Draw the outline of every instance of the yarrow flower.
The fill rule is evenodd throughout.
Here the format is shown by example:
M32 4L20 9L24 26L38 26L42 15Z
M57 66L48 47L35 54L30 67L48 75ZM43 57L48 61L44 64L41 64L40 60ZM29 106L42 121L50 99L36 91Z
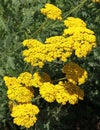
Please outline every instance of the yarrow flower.
M12 89L8 89L7 93L8 97L10 100L14 100L20 103L24 103L31 102L33 97L34 97L33 91L32 93L29 89L28 89L25 87L20 87L16 88L16 87Z
M88 75L87 71L77 64L72 62L69 62L63 66L62 70L63 76L65 73L66 79L62 81L61 82L59 78L56 83L56 81L52 81L50 77L47 73L42 71L44 70L46 71L44 67L45 63L52 62L56 60L59 62L61 61L66 62L68 58L72 56L72 54L73 54L79 58L86 57L92 49L92 48L96 47L96 38L93 31L89 29L86 27L86 23L81 19L80 18L68 17L64 22L65 27L64 32L62 35L58 36L52 36L46 39L43 43L35 39L28 39L24 40L22 44L27 48L23 51L24 60L32 65L36 71L36 72L32 73L26 72L21 73L17 78L15 77L4 76L5 85L7 86L7 95L9 99L9 107L11 114L13 118L13 122L19 126L23 126L27 128L29 128L35 124L37 120L37 117L36 117L39 112L39 108L35 105L32 104L33 100L36 101L35 94L41 98L42 98L47 102L52 103L56 101L58 103L65 105L69 103L73 105L79 102L77 101L79 100L83 100L84 96L84 91L78 86L84 83L88 77ZM62 12L59 8L54 5L47 3L44 8L41 9L41 13L47 16L47 18L54 20L62 20ZM40 72L40 68L44 68L41 70ZM95 1L100 1L98 0L92 0ZM39 67L38 71L37 67Z
M27 103L32 101L32 98L34 98L34 91L33 87L40 87L42 86L44 82L51 82L50 76L46 73L44 71L41 75L37 72L32 75L32 74L28 72L24 72L22 73L17 77L19 78L5 76L4 79L5 83L8 88L7 93L9 99L13 101L15 100L16 101L19 103Z
M79 18L69 17L65 20L64 21L64 25L69 28L70 27L78 27L76 26L81 27L86 27L86 23L82 20Z
M43 43L42 45L42 43L37 46L37 45L35 47L36 42L34 42L35 40L30 39L26 41L26 40L22 43L25 45L30 48L23 51L23 56L25 57L24 60L29 63L31 63L31 65L35 67L36 66L40 66L38 67L42 68L46 61L49 62L51 62L58 58L60 59L58 60L65 61L66 61L68 57L69 58L71 56L72 52L72 48L70 42L68 42L68 40L62 36L56 36L48 38L47 38L44 45ZM31 45L34 44L32 47L29 47L30 46L31 43ZM29 42L29 46L28 44Z
M19 87L23 86L18 82L18 81L16 77L12 77L4 76L5 85L6 85L8 89Z
M8 97L10 100L14 100L20 103L24 103L31 102L31 101L34 96L34 92L29 89L28 88L29 84L27 84L27 86L24 85L27 83L30 83L29 81L23 79L25 78L22 76L23 74L25 76L26 73L26 76L30 73L26 72L28 73L25 72L21 75L21 80L19 80L19 78L5 76L4 79L5 83L8 88L7 93Z
M46 7L41 9L41 13L47 16L47 18L49 18L55 20L62 20L62 15L61 17L62 12L59 8L52 4L46 3L45 6Z
M46 102L50 102L50 103L55 101L55 90L54 85L48 82L46 83L42 83L44 84L40 87L39 91L42 98L44 98L44 100L48 101Z
M21 104L13 106L11 115L14 119L13 118L14 123L18 125L19 126L23 126L27 128L31 128L29 127L34 126L35 122L36 124L37 118L36 116L39 112L39 108L37 106L30 103L26 104Z
M55 85L56 96L56 100L58 103L62 103L62 105L64 105L68 102L73 105L77 103L78 103L78 99L83 100L84 95L84 91L77 86L72 83L68 82L64 83L60 81L57 85Z
M17 81L18 79L18 82L28 87L28 86L32 86L31 85L32 74L28 72L24 72L19 75Z
M44 84L40 87L39 91L42 98L46 101L51 103L55 101L58 101L56 102L63 104L61 105L65 105L68 101L70 104L74 104L73 105L77 103L78 101L78 99L83 100L84 95L84 91L77 86L72 83L68 82L64 83L63 82L59 82L59 83L54 85L54 84L48 82L46 83L42 83Z
M44 44L39 41L35 39L28 39L23 41L23 45L28 47L28 49L26 49L23 51L24 61L25 61L32 64L31 65L35 67L37 66L40 68L42 68L46 62L51 62L55 60L55 59L59 59L61 61L67 61L67 60L73 53L79 58L85 57L91 52L92 48L96 47L96 38L93 31L89 29L86 27L86 23L82 20L80 18L68 17L65 21L64 19L64 23L67 28L64 29L64 31L63 36L54 36L47 38L46 39L44 43Z
M64 21L64 23L67 28L65 30L64 28L64 32L63 36L64 36L72 43L72 47L75 52L75 55L79 58L86 57L89 52L91 52L92 48L96 47L96 38L93 31L87 28L86 27L86 23L82 20L78 18L70 17L68 17L67 20Z
M64 66L62 70L62 72L66 74L66 79L70 82L74 84L76 84L80 85L84 83L88 77L88 75L87 71L82 68L77 64L73 62L70 62L65 65Z

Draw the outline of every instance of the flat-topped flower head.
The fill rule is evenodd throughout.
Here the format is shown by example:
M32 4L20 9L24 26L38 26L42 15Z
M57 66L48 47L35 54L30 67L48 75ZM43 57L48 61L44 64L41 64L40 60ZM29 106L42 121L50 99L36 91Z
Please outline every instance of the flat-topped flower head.
M48 101L46 102L50 102L50 103L55 101L55 89L54 85L49 82L45 82L47 83L43 83L43 85L41 86L39 91L42 98L44 98L44 100Z
M88 78L88 74L86 70L82 68L77 64L73 62L70 62L68 63L63 67L62 72L66 74L66 77L68 81L74 84L76 84L80 85L84 83L85 83L86 79Z
M68 17L64 22L64 23L67 28L64 29L63 37L64 35L69 43L70 42L73 45L72 48L74 50L75 54L78 58L86 57L91 51L95 46L96 48L96 35L95 37L94 32L86 27L86 23L81 19L80 18Z
M64 21L64 25L68 27L74 27L72 26L77 27L86 27L86 24L82 19L73 17L69 17L65 20Z
M45 8L43 8L41 9L41 13L47 16L47 18L54 20L62 20L62 15L61 17L62 12L59 8L52 4L47 3L46 5L45 3Z
M23 126L27 128L29 128L35 124L37 120L36 114L37 115L39 112L39 108L37 106L30 103L26 104L22 104L16 105L12 108L12 112L11 115L14 119L13 118L14 123L18 125L19 126Z
M78 103L79 98L81 100L83 100L84 96L84 91L74 84L69 82L65 82L65 83L61 81L59 83L55 85L55 91L56 95L55 93L56 100L57 102L63 104L61 105L65 105L67 102L73 105L77 103Z

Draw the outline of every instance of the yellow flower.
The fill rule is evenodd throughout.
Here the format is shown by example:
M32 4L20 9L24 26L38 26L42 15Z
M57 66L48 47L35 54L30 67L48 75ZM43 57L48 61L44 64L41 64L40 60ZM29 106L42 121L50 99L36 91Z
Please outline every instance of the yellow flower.
M29 47L27 48L39 47L37 46L42 46L42 43L39 41L35 39L27 39L23 41L23 45Z
M84 96L84 92L81 88L74 84L70 82L67 82L63 83L63 85L66 89L69 94L69 103L74 105L74 104L78 102L78 99L83 100Z
M55 97L57 102L63 104L61 105L65 105L68 101L69 97L69 95L66 90L64 86L59 84L58 84L56 85L55 86L55 93L56 93Z
M54 85L48 82L44 83L43 84L40 88L39 91L42 98L44 98L44 100L48 101L46 102L50 102L50 103L55 101L55 90Z
M18 81L16 77L12 77L4 76L5 85L6 85L8 89L17 87L17 88L22 86Z
M78 103L78 99L83 100L84 95L84 91L77 86L73 84L68 82L64 83L60 81L56 86L55 84L55 90L56 96L55 94L56 100L57 102L62 104L63 105L64 105L68 102L73 105L77 103Z
M14 123L18 125L19 126L23 126L27 128L29 128L35 124L37 120L36 116L39 112L39 108L35 105L33 105L30 103L26 104L21 104L13 106L11 116L14 117Z
M47 18L49 18L55 20L62 20L62 15L61 17L62 12L59 8L52 4L47 3L46 5L45 3L45 8L43 8L41 9L41 13L47 16Z
M67 41L67 39L62 36L56 36L48 38L47 38L45 42L45 44L40 43L42 44L37 46L33 45L35 46L33 47L31 46L30 48L23 51L23 56L25 57L24 60L29 63L31 63L31 65L35 67L35 66L39 66L39 68L42 68L46 61L47 62L51 62L58 58L60 59L58 60L65 61L66 61L68 57L69 58L72 54L72 50L71 43ZM34 44L38 44L36 43L38 42L33 42L34 41L34 39L32 40L32 39L28 41L28 43L26 43L27 41L23 44L26 45L29 43L31 44L28 45L33 44L31 43L32 42Z
M83 77L78 78L78 84L80 85L84 83L86 81L84 80L88 78L88 74L85 70L84 73L82 76Z
M92 48L96 47L96 35L95 37L94 32L86 27L86 23L82 20L78 18L70 17L68 17L67 20L64 21L65 26L69 28L65 28L64 31L63 36L65 36L68 41L69 42L70 42L72 46L72 50L74 51L76 56L79 58L85 57L91 52Z
M32 76L30 73L26 72L23 73L22 72L18 78L5 76L4 79L6 85L8 89L7 92L8 98L11 100L16 100L17 102L28 103L26 102L31 102L31 101L34 96L34 91L29 88L29 86L31 86L30 82L31 84L31 80Z
M82 20L80 18L68 17L67 20L64 20L64 25L67 27L78 27L76 26L81 27L86 27L86 23Z
M15 100L20 103L24 103L31 102L33 97L34 97L33 92L32 92L28 89L24 87L20 87L16 88L17 87L9 89L8 88L7 94L9 99L11 100Z
M20 74L17 79L18 81L19 82L24 85L28 87L29 86L31 86L32 74L28 72L24 72Z
M74 84L76 84L80 85L84 83L88 77L88 73L85 71L87 70L85 70L78 65L78 64L71 62L68 63L62 68L62 72L66 74L66 77L68 81Z

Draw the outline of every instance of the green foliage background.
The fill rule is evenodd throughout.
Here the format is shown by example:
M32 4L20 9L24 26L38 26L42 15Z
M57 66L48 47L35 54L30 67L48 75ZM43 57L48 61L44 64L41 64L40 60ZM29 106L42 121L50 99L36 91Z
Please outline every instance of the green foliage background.
M75 61L82 65L89 73L89 78L85 85L81 86L85 89L85 97L84 102L80 102L74 106L64 106L60 112L60 108L58 113L54 114L57 115L54 119L51 114L55 111L52 106L50 106L52 111L45 109L45 105L47 109L48 104L42 104L41 109L43 113L49 112L49 115L44 119L43 115L39 115L41 117L33 129L36 130L70 130L74 129L79 126L82 130L86 130L85 125L87 128L87 130L95 130L95 123L97 123L100 116L100 112L98 111L100 108L100 34L100 7L100 3L94 3L90 0L33 0L0 0L0 129L5 130L20 130L25 128L20 128L13 124L11 119L7 101L6 88L4 84L3 77L5 75L14 76L18 76L22 72L26 70L30 69L30 67L27 63L23 62L22 51L23 49L22 44L22 40L30 38L35 38L43 42L46 39L44 38L56 35L60 35L62 32L64 27L61 22L55 22L51 20L43 24L45 17L40 13L40 9L44 6L46 2L51 3L59 7L63 12L63 18L65 19L69 16L79 17L84 20L87 24L88 28L94 31L97 38L97 46L86 58ZM51 72L53 76L55 76L53 70L58 67L53 65L50 66L50 70L46 70ZM50 121L51 116L52 117L51 122L46 122L48 117ZM59 66L57 72L59 75ZM89 127L88 122L91 122Z

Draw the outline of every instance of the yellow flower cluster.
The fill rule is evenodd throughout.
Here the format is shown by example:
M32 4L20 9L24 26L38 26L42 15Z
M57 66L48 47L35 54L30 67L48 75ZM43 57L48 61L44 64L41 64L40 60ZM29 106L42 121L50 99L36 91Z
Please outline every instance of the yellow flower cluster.
M27 129L35 124L37 119L36 116L38 114L39 110L37 106L31 104L32 99L34 96L34 90L31 91L31 88L38 87L39 89L39 93L44 100L50 103L54 102L55 101L60 104L64 105L69 102L69 103L73 105L77 103L78 103L79 98L81 100L83 100L84 96L84 91L74 84L70 82L59 82L59 83L54 85L51 80L49 75L48 74L44 72L40 74L41 73L37 72L32 75L32 74L28 72L23 72L25 73L21 73L17 78L13 77L9 77L5 76L4 79L5 83L8 88L7 94L10 101L9 103L9 107L11 111L11 116L14 117L14 123L20 126L25 126ZM67 71L65 67L63 68L64 72L68 72ZM83 69L78 67L78 69L79 69L83 72L82 70ZM74 74L74 72L73 68L70 68L73 72ZM80 80L82 77L77 78ZM69 68L68 66L71 66L69 65L66 67ZM14 102L14 101L16 101L15 105ZM51 44L53 43L49 43L47 44ZM80 71L78 70L76 69L76 71ZM75 65L71 65L74 66L75 68ZM79 83L81 82L79 81L78 81Z
M25 40L23 41L23 45L28 47L28 49L23 51L23 56L25 57L24 60L29 63L31 63L32 66L40 66L38 67L42 68L46 61L51 62L57 58L59 58L59 60L64 61L66 61L66 58L70 57L72 53L71 45L70 42L67 42L67 39L62 36L55 36L53 37L47 38L45 42L45 44L43 44L38 41L34 39L32 40L33 39Z
M85 57L86 57L88 53L92 50L92 48L96 46L96 37L94 36L94 32L87 28L86 27L86 23L82 20L78 18L70 17L68 17L67 20L64 21L64 23L67 28L63 30L65 31L64 32L63 36L65 36L68 40L69 41L70 41L73 46L72 47L75 52L75 54L78 58Z
M59 83L55 85L51 83L47 82L48 83L45 83L41 86L39 90L40 92L41 97L45 99L43 100L47 100L46 101L51 103L52 102L57 101L57 102L62 104L63 105L64 105L68 102L73 105L77 103L78 101L78 99L83 100L84 95L84 91L77 86L69 82L63 83L64 82L59 82Z
M44 65L43 62L45 59L45 55L41 52L46 49L44 47L43 49L43 44L37 40L33 39L28 39L30 40L24 40L23 45L28 47L29 48L23 51L23 56L25 56L24 60L29 63L31 63L32 66L38 66L39 65L41 67Z
M93 31L89 29L86 27L86 23L82 20L79 18L69 17L65 20L64 21L64 25L68 28L64 29L64 31L63 36L54 36L47 38L46 39L44 43L44 44L39 41L35 39L28 39L23 41L23 45L28 47L29 48L23 51L24 60L29 63L31 63L31 65L35 67L35 66L39 66L39 68L42 68L44 66L45 62L51 62L55 60L56 59L58 59L65 62L71 55L72 55L73 51L78 58L86 57L90 51L91 51L93 47L96 47L96 38Z
M69 17L65 20L64 21L64 25L69 28L70 27L77 27L75 28L80 27L86 27L86 23L82 20L79 18Z
M55 86L56 88L56 100L58 103L62 103L62 105L64 105L68 102L73 105L77 103L78 103L78 99L83 100L84 96L84 91L77 86L69 82L64 82L66 83L60 82L59 83L59 84Z
M91 1L100 3L100 0L93 0Z
M57 83L59 84L53 84L48 74L44 72L38 73L40 72L36 72L33 74L26 72L21 73L17 78L15 77L11 77L5 76L4 79L6 85L8 89L7 92L8 97L10 101L9 103L11 112L11 115L14 119L14 123L20 126L26 126L24 127L29 128L32 126L36 123L37 119L36 115L39 113L39 108L36 106L32 104L32 99L35 98L34 95L34 88L38 88L40 96L46 101L50 103L54 102L55 101L60 104L64 105L67 103L69 103L73 105L77 103L78 103L78 99L83 100L84 96L84 92L78 85L84 84L87 78L88 78L88 74L87 71L82 68L77 64L72 62L68 62L62 69L62 71L66 76L66 80L68 81L61 81ZM92 48L96 46L96 37L94 36L94 32L89 29L86 27L86 23L82 20L78 18L70 17L63 21L66 28L65 30L64 28L64 33L60 36L54 36L47 38L46 39L44 43L41 42L35 39L28 39L23 41L23 45L27 47L28 48L23 51L24 61L25 61L31 64L32 66L42 68L46 62L51 62L57 59L60 61L66 62L67 59L74 53L79 58L86 57L88 53L92 50ZM61 13L62 15L62 11L54 5L47 3L44 8L41 9L41 12L49 18L55 20L62 20Z
M18 77L17 79L19 83L25 85L26 87L31 86L31 84L32 74L28 72L23 72L25 73L21 73Z
M31 90L30 92L31 88L35 87L38 88L36 87L41 87L41 85L45 82L52 82L49 75L45 72L44 72L40 74L39 72L35 72L32 76L32 74L28 72L24 72L22 73L17 77L19 78L14 77L10 77L6 76L4 78L5 83L8 88L8 91L7 91L9 99L18 101L23 102L23 99L24 101L27 97L27 101L28 100L27 96L31 98L30 99L32 99L32 97L34 97L35 96L31 93L34 93L33 88L32 91ZM26 96L26 97L25 99L23 96Z
M40 75L38 73L34 73L32 76L32 74L28 72L23 72L25 73L21 73L18 77L19 78L5 76L4 79L6 85L8 89L7 92L8 97L10 101L9 102L9 107L12 113L11 114L12 117L14 117L14 123L20 126L21 124L21 126L25 126L27 128L31 127L32 126L33 126L37 119L35 115L37 115L39 111L38 107L34 105L31 104L32 100L34 96L33 84L36 85L40 85L40 82L42 85L42 79L45 77L40 78ZM46 74L42 74L46 76L48 74L44 73ZM45 79L47 80L49 76ZM17 103L14 103L15 102Z
M26 104L22 104L13 106L11 116L14 117L14 123L18 125L19 126L23 126L27 128L29 128L35 124L37 120L37 117L36 116L39 112L39 110L37 106L35 105L33 105L30 103Z
M61 17L62 12L59 8L52 4L46 3L45 6L46 7L41 9L41 13L47 16L47 18L55 20L62 20L62 15Z
M16 79L18 78L5 76L4 79L5 83L8 88L7 94L9 99L11 100L15 100L20 103L26 103L31 102L31 101L34 96L34 94L27 88L28 87L23 84L22 86L21 82L18 81L20 80Z
M48 74L44 72L40 75L39 72L34 73L33 75L28 72L24 72L19 75L18 78L13 77L9 77L5 76L4 79L5 83L8 88L7 95L8 93L8 98L13 101L17 101L17 103L31 103L32 99L34 96L34 90L31 91L31 88L36 87L36 88L38 87L39 88L39 92L42 98L48 102L51 102L49 103L56 101L59 103L62 103L64 106L68 101L70 104L74 104L77 103L78 99L80 99L79 96L80 93L77 93L75 88L77 88L77 86L69 82L65 84L60 82L60 83L53 85L49 75ZM83 77L79 77L80 80ZM66 85L70 87L65 87ZM82 96L81 101L83 98ZM69 68L72 69L73 69L74 68ZM73 72L74 74L74 71L72 70ZM67 69L62 69L65 70ZM82 93L81 90L80 92ZM78 69L77 71L79 71ZM74 86L74 90L73 89ZM77 91L79 92L79 90Z
M63 67L62 72L66 74L66 77L68 81L74 84L76 84L80 85L84 83L85 83L85 82L88 77L88 73L86 72L87 71L82 68L77 64L73 62L70 62L68 63Z
M39 91L42 98L43 98L48 102L54 102L55 98L55 90L54 85L49 82L45 82L47 83L42 83L44 84L40 87Z

